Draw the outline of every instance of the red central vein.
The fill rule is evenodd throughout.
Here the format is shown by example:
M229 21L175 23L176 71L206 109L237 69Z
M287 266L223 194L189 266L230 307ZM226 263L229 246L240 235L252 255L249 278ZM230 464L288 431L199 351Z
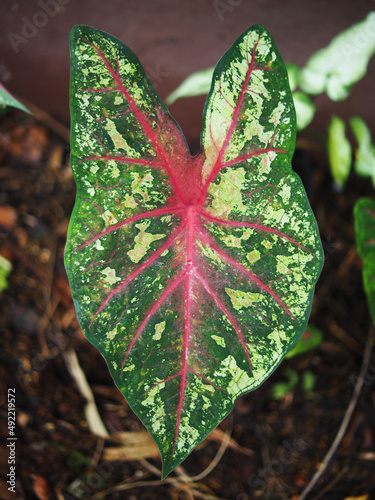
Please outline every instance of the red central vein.
M284 303L277 295L273 290L266 285L258 278L252 273L233 259L231 258L223 251L220 248L213 244L211 240L202 232L200 235L201 239L205 241L209 246L225 260L239 270L245 274L253 281L263 290L273 297L273 298L284 310L293 320L298 321L293 315L288 308Z
M94 242L104 236L116 230L125 225L130 224L138 220L150 217L154 217L169 214L174 214L182 211L184 207L164 207L166 208L157 209L144 213L138 214L123 221L113 225L109 227L103 231L73 250L73 252L78 251Z
M203 286L207 292L212 298L216 303L219 308L224 314L226 316L233 327L236 333L242 347L245 353L249 366L252 373L252 366L250 357L248 349L242 333L230 313L212 289L211 289L206 281L198 272L196 276Z
M107 59L100 49L88 40L85 40L97 53L102 60L118 87L119 91L123 94L129 105L132 111L138 120L144 131L156 149L159 156L162 159L163 165L166 170L173 188L180 199L184 199L165 153L161 147L155 134L149 124L124 86L119 76L119 71L115 72Z
M274 234L278 236L287 240L297 246L303 249L309 253L313 253L310 249L303 245L299 243L294 239L285 234L280 231L270 227L265 226L260 224L244 222L230 220L226 220L215 217L200 209L200 216L218 224L227 225L231 227L247 227Z
M140 274L148 267L163 253L172 245L179 235L183 230L187 224L181 224L178 229L174 232L166 243L160 248L136 270L127 277L122 283L109 293L109 294L106 298L101 304L99 308L94 315L90 323L90 327L98 315L106 306L109 301L118 293Z
M183 344L182 364L181 371L180 392L177 411L177 416L174 442L171 456L173 456L178 437L184 400L186 385L186 378L188 370L189 344L190 321L191 317L191 301L192 275L194 271L193 253L194 241L194 236L196 220L195 221L196 211L195 206L188 206L186 217L187 229L187 249L186 247L187 258L185 274L186 275L185 286L185 299L186 305L184 331Z

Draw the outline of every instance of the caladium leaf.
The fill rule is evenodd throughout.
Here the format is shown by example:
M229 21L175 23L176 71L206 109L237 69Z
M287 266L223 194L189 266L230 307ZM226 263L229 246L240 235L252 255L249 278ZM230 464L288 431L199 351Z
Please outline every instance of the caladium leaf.
M271 37L264 27L256 25L243 34L218 63L205 109L201 153L193 158L180 130L160 100L133 52L114 37L85 26L74 27L71 36L72 75L71 80L72 144L71 161L77 183L77 198L69 229L66 251L66 265L79 320L85 335L104 355L114 380L157 443L163 459L163 477L173 470L210 431L230 412L238 396L261 385L303 333L309 316L314 286L322 266L322 253L317 227L300 180L290 168L295 139L295 115L285 67Z
M375 325L375 200L368 198L361 198L356 204L354 208L355 237L357 250L363 262L363 281L373 322Z

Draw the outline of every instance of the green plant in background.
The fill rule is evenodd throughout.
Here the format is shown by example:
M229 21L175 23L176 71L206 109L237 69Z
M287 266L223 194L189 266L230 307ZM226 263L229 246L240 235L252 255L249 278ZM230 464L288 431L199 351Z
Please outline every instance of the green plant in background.
M293 95L297 118L297 130L302 130L310 124L316 112L316 106L313 101L314 97L325 92L332 101L339 101L348 97L352 86L362 78L366 73L369 61L375 52L375 11L369 13L363 21L355 24L332 39L328 46L319 50L310 57L303 68L299 68L295 63L288 63L287 67L290 85ZM213 67L192 74L173 92L166 99L166 103L170 105L179 98L205 94L209 92Z
M307 394L311 392L315 383L315 376L312 371L307 370L300 376L296 371L289 367L286 367L282 372L283 376L288 379L286 382L278 382L273 385L272 390L274 399L281 399L301 381L301 383L304 393ZM284 359L290 359L314 350L319 345L323 339L323 334L321 330L310 325L309 325L301 338L293 348L285 355Z
M12 269L12 265L10 261L0 254L0 292L1 292L8 288L8 283L7 278L9 275Z
M0 114L7 112L11 108L17 108L27 113L31 113L22 103L12 96L12 95L0 82ZM1 292L8 288L8 283L7 279L12 269L12 265L10 261L0 254L0 292Z
M5 112L10 108L17 108L27 113L31 112L18 100L0 83L0 114Z
M163 460L163 478L174 469L228 414L239 396L258 387L273 371L305 331L315 286L324 260L316 224L299 177L291 169L296 130L294 106L285 66L267 30L257 24L241 35L215 68L203 118L202 152L192 158L181 131L160 100L134 53L118 39L89 27L75 26L70 39L72 63L71 88L72 135L71 162L77 184L77 198L69 228L65 262L77 312L84 333L103 355L117 385L155 440Z
M363 262L363 276L364 288L367 296L369 307L373 322L375 325L375 200L370 198L360 198L354 208L354 214L356 241L356 246L359 254Z
M353 152L351 144L346 135L346 128L344 120L336 116L331 119L328 129L328 157L332 176L336 186L339 190L343 190L353 165L355 173L362 177L370 177L375 188L375 146L372 141L371 133L366 123L360 116L352 116L349 121L351 130L357 143L353 160Z
M336 189L340 191L344 186L350 173L352 161L352 150L350 142L346 137L346 131L345 122L340 117L333 115L328 127L327 144L328 158L332 176L333 177Z
M308 126L312 121L316 111L316 107L312 100L306 93L299 89L299 84L301 76L301 71L298 66L293 63L288 63L287 66L289 81L292 93L294 103L296 111L297 123L297 130L302 130Z
M363 119L358 116L354 116L350 118L350 126L358 145L355 155L354 164L354 169L357 174L364 177L369 177L372 179L372 183L375 189L375 146L372 141L371 133Z
M339 133L332 133L332 121L329 130L329 136L332 143L332 150L329 149L330 155L331 172L336 183L342 191L353 164L355 173L363 177L369 177L375 188L375 146L372 142L371 132L362 118L355 116L350 118L350 126L357 143L353 161L352 149L348 140L345 135L345 124L341 119L341 129ZM354 207L354 219L356 246L358 252L363 262L363 282L372 318L375 325L375 243L375 199L364 197L358 200Z
M375 11L368 14L364 20L355 24L334 37L328 46L319 50L311 56L301 71L299 82L301 89L308 94L315 95L325 93L334 101L340 101L348 97L352 86L361 79L366 73L369 61L375 52Z

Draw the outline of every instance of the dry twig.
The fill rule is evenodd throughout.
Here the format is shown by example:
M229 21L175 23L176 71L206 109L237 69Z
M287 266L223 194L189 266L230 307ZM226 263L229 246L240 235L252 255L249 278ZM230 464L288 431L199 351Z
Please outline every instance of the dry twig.
M146 481L124 482L100 492L90 497L90 500L97 500L103 498L108 495L115 492L128 490L134 488L152 486L161 486L167 484L171 484L178 490L184 490L191 498L200 498L204 500L226 500L209 494L204 493L198 489L201 486L198 482L209 474L217 466L229 444L231 438L232 426L232 420L230 418L229 423L218 451L211 463L201 474L191 477L186 472L180 465L176 470L180 477L168 477L164 480L150 481ZM159 469L144 459L138 460L147 470L153 474L160 476L161 472Z
M108 432L101 418L97 409L93 394L84 373L81 368L75 351L71 349L64 353L63 354L64 360L71 375L76 382L80 393L84 396L87 401L84 411L89 429L95 434L103 438L109 438Z

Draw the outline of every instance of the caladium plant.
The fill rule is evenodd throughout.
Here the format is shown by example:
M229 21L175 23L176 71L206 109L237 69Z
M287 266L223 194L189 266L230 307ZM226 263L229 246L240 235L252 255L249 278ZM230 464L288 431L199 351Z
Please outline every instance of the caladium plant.
M79 321L86 336L102 353L117 385L151 434L161 451L164 478L229 414L237 397L261 385L304 332L310 311L314 287L322 266L322 251L316 223L300 180L290 167L295 144L295 114L285 66L267 29L256 24L243 34L217 64L204 112L201 153L192 157L181 131L156 93L135 54L118 39L89 27L76 26L71 33L71 103L72 129L71 162L77 184L77 198L69 228L66 252L66 265Z

